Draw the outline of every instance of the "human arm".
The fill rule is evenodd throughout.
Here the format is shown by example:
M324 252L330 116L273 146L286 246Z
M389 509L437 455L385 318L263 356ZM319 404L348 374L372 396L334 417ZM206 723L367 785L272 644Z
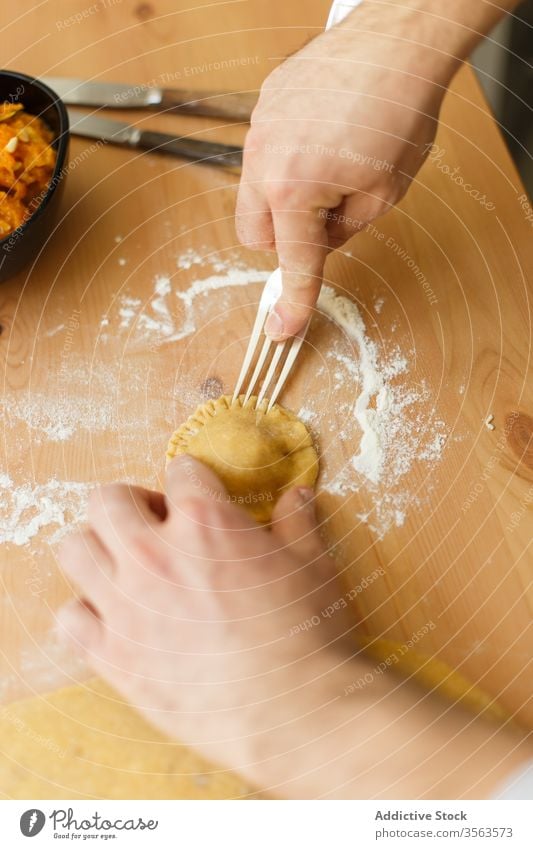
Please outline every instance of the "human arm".
M115 485L98 490L91 499L89 528L67 540L61 554L62 567L78 588L80 597L61 612L63 626L94 669L162 731L196 748L208 759L239 772L251 783L269 794L290 798L480 798L490 795L503 779L533 756L524 735L479 719L430 696L391 674L377 675L352 638L353 621L341 604L335 617L322 615L324 610L344 595L320 536L310 491L291 490L277 504L272 531L258 526L228 500L219 480L205 467L184 456L169 466L166 496L133 487ZM363 687L353 687L354 682L368 680Z
M517 5L516 0L471 0L365 0L340 24L320 35L280 65L264 82L245 145L243 169L237 204L236 223L239 240L249 247L277 251L284 278L284 293L266 329L273 338L282 339L302 329L318 298L327 253L394 206L403 197L433 142L443 96L460 64L503 15Z

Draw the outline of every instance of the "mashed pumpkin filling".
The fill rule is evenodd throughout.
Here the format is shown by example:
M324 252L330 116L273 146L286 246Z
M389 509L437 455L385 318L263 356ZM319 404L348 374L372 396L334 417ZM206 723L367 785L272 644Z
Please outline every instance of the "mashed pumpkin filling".
M41 119L25 112L22 104L6 102L0 105L0 239L19 227L35 212L44 196L53 174L56 161L56 152L52 146L53 134Z

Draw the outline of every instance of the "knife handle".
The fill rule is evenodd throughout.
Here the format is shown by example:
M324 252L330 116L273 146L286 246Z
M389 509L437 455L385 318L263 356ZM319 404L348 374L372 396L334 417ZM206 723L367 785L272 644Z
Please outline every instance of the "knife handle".
M221 92L175 89L163 89L161 101L158 105L158 109L163 109L179 111L183 113L216 117L245 122L249 122L254 107L258 98L258 92L226 93Z
M242 151L241 147L181 137L171 138L168 134L151 131L143 131L136 141L136 146L148 151L166 153L194 161L201 164L221 166L233 170L240 169L242 162Z

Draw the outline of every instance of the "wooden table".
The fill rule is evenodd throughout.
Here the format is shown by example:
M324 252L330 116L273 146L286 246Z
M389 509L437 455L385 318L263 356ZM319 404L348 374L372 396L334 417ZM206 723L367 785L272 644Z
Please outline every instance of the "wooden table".
M440 420L444 443L434 464L416 460L401 485L418 497L381 538L362 517L376 508L376 493L364 485L347 496L322 491L319 504L342 568L355 584L378 568L384 572L357 596L361 633L405 642L430 622L419 651L445 661L484 689L521 722L531 727L531 555L533 487L533 389L531 365L532 228L519 201L523 188L471 71L463 68L446 99L437 142L445 153L426 164L401 207L376 223L382 239L367 231L327 261L327 281L353 295L380 353L400 349L408 359L408 385L427 388L426 422ZM154 303L167 275L178 292L238 261L264 271L274 266L273 257L246 251L237 244L233 221L237 179L225 173L154 154L146 155L74 139L61 224L34 270L0 287L4 467L16 488L28 481L34 497L54 496L53 480L81 484L68 492L67 505L80 514L88 484L125 479L157 486L169 433L209 391L232 388L260 289L258 282L195 299L197 331L173 342ZM204 4L167 1L98 0L79 24L71 17L89 8L85 0L60 0L35 6L27 0L2 11L7 66L27 73L117 79L135 83L162 80L203 88L255 89L280 59L320 30L326 20L327 0L270 4L257 0ZM56 566L55 525L49 523L25 545L6 544L2 550L1 694L4 701L82 679L87 672L57 642L51 632L56 607L70 592ZM316 373L336 329L318 320L314 350L307 350L284 402L295 410L323 387ZM344 426L340 391L331 397L316 427L326 466L354 455L360 434L337 440ZM149 115L145 125L235 142L244 139L244 126L223 127L204 119ZM185 302L165 294L172 327L183 327ZM432 304L413 273L413 259L438 297ZM459 172L478 195L453 178ZM493 413L495 430L483 423Z

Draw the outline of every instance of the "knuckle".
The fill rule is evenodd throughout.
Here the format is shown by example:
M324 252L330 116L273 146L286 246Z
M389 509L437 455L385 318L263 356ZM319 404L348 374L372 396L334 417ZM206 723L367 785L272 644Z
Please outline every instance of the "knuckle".
M282 178L279 178L268 183L266 187L266 192L269 202L273 209L284 210L292 207L294 202L295 188L293 184Z
M132 530L127 536L124 541L124 547L131 558L138 562L155 565L160 563L162 559L162 550L160 542L148 528L141 527Z
M405 174L398 174L393 182L392 195L392 203L396 204L402 199L408 190L411 184L412 178Z
M244 144L243 153L243 167L246 167L255 156L264 149L266 142L266 137L263 126L253 123L253 114L251 120L252 121L251 126L247 133Z
M235 223L236 231L239 241L248 247L260 250L272 250L274 246L274 241L272 228L267 221L256 221L257 215L254 216L251 212L241 212L241 214L236 216Z
M199 528L204 527L212 522L213 514L213 504L201 495L189 494L182 497L176 502L175 507L178 519L182 523L186 524L188 527Z
M91 494L89 500L89 509L90 513L98 513L109 508L111 506L116 504L124 495L125 487L120 484L109 484L96 488Z
M390 209L391 203L390 201L377 197L369 197L358 205L357 215L363 225L376 219L385 214Z
M296 293L301 293L316 290L320 278L312 276L309 272L303 271L304 272L289 271L284 268L283 273L284 280L283 289L285 295L293 295Z
M60 565L69 565L76 562L82 549L82 537L81 533L76 533L67 538L62 544L58 554Z
M268 222L258 213L249 212L242 212L236 217L235 222L236 232L240 242L250 247L255 246L272 245L273 234Z

